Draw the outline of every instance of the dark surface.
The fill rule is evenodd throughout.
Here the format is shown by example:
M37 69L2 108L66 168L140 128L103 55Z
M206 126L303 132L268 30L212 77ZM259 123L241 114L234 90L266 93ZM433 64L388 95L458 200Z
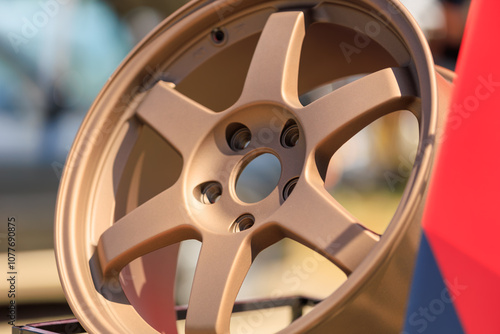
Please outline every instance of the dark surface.
M402 334L416 334L421 333L436 334L445 333L462 334L464 331L461 325L453 303L454 298L453 291L449 291L444 281L430 245L424 232L422 237L411 291L410 300L408 307L405 328Z

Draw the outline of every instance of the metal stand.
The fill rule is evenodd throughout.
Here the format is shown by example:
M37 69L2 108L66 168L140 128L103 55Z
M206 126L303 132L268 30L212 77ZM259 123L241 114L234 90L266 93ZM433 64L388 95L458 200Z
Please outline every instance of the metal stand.
M288 297L273 299L262 299L236 302L233 308L233 313L252 311L282 307L290 307L292 314L292 322L302 316L304 307L309 306L314 306L322 300L300 296L294 297ZM86 333L85 329L81 326L77 319L69 319L40 323L30 324L23 326L16 326L12 327L12 334L24 334L28 333L49 334L73 334ZM187 311L187 306L176 306L177 320L185 320Z

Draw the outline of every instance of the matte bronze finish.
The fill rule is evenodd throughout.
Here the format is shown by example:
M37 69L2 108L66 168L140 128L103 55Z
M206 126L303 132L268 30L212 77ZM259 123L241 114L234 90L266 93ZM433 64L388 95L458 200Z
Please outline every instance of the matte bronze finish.
M259 252L288 236L322 254L349 275L346 283L307 314L292 323L282 333L396 333L401 329L420 233L420 221L438 133L438 111L444 116L452 84L437 73L424 37L406 10L396 1L375 0L367 1L265 1L259 0L205 1L190 2L162 23L129 56L110 79L88 113L71 150L61 184L56 215L56 255L61 279L69 304L84 327L91 333L155 333L160 326L143 301L132 298L131 285L142 283L164 294L163 303L154 306L174 315L172 287L165 289L160 280L172 281L179 242L192 238L203 242L191 292L186 321L186 333L227 333L234 302L251 264ZM409 110L417 117L421 133L416 162L397 212L382 237L367 229L325 191L324 181L330 158L346 141L376 119L397 110ZM263 200L251 204L240 201L234 188L241 171L252 159L266 152L278 157L283 168L277 187ZM345 76L368 74L304 106L298 96ZM156 269L155 277L144 280L135 269L135 259ZM285 145L281 135L293 123L295 134ZM214 40L214 32L223 32L224 40Z

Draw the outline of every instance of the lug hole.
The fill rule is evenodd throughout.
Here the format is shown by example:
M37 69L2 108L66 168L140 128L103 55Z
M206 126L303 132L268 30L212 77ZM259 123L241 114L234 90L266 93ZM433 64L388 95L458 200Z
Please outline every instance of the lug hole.
M281 137L281 145L286 148L291 148L295 147L298 142L300 137L299 130L297 123L293 120L289 120L286 124L282 132Z
M252 228L255 222L255 218L250 214L245 214L236 219L234 223L232 224L231 229L234 233L242 232L251 228Z
M211 37L212 41L216 44L223 44L226 39L226 34L224 30L220 28L214 28L211 33Z
M215 182L207 182L200 185L195 189L194 194L195 196L201 203L209 205L216 203L222 195L222 187L220 183L213 181Z
M283 191L283 196L284 200L288 200L286 199L290 196L294 189L299 179L298 177L291 179L286 185Z
M251 141L252 136L249 128L240 123L232 123L227 127L226 132L226 137L228 144L233 151L239 151L243 150L248 147Z

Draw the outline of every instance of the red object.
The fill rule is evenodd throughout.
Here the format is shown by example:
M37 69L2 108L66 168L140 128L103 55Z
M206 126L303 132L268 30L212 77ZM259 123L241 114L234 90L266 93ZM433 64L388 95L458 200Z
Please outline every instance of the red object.
M449 290L459 291L454 301L459 317L466 332L474 334L500 333L500 320L498 314L500 307L500 46L499 42L500 28L500 0L473 0L471 6L466 30L457 69L457 75L450 113L443 138L438 139L442 144L432 181L423 226Z

